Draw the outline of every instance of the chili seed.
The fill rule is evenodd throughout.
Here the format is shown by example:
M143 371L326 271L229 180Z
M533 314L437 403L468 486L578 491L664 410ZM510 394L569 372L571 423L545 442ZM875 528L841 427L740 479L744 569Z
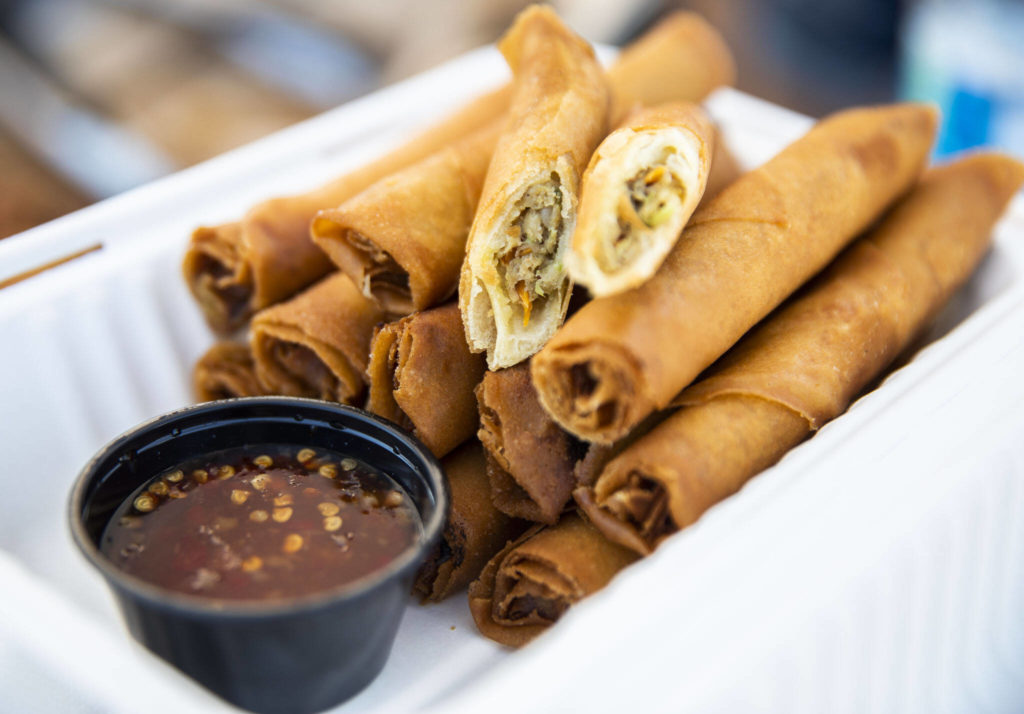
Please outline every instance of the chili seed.
M219 468L217 478L221 480L227 479L232 477L235 475L236 471L234 467L230 465L225 465Z
M253 556L246 559L242 562L242 570L246 572L254 572L260 570L263 566L263 560L258 556Z
M187 493L177 489L173 489L168 493L168 497L174 499L182 499L187 497Z
M335 478L337 475L337 467L333 464L325 464L319 467L318 473L322 476L326 478Z
M208 471L201 469L193 471L192 475L194 480L198 483L202 484L207 482L209 475Z
M296 458L300 463L304 464L312 460L316 455L315 451L313 449L305 448L299 451Z
M384 505L389 508L395 508L401 505L404 500L401 493L395 490L391 490L385 498Z
M264 474L255 474L250 480L250 485L257 490L264 490L270 481L270 478Z
M253 461L256 465L262 468L267 468L273 465L273 459L268 455L261 455L256 457Z
M325 501L318 504L318 510L324 517L336 515L339 512L340 508L337 504Z
M293 533L286 536L283 543L282 550L286 553L295 553L303 547L304 541L302 536Z
M250 520L257 522L264 522L270 517L267 511L260 509L251 512L249 515Z
M284 494L274 498L273 502L275 506L287 506L293 504L293 496L289 494Z
M169 488L167 484L162 481L158 481L153 483L148 487L148 491L154 495L163 496L167 495Z
M230 498L235 505L241 505L245 503L251 493L241 489L235 489L231 491Z
M342 525L342 518L336 515L324 518L323 523L324 529L329 532L337 531Z
M156 500L151 495L143 494L138 496L133 503L135 509L141 512L151 512L156 506Z
M177 483L181 481L184 476L183 471L177 470L165 476L165 479L169 482L173 483Z
M341 461L341 466L343 470L349 471L353 470L357 467L358 463L357 461L351 458L346 458Z
M290 507L273 508L272 516L275 522L282 523L287 522L291 517L293 513L293 509Z

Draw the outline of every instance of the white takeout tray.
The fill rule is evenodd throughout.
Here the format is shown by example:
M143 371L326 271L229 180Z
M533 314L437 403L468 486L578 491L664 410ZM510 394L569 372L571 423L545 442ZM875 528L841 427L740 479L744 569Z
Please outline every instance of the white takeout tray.
M371 687L337 711L697 711L701 712L1024 711L1024 233L1024 201L1019 197L996 233L996 247L932 334L939 338L840 418L646 560L630 568L528 648L513 654L476 634L463 596L429 608L410 603L388 666ZM130 640L102 580L72 548L65 521L67 492L81 465L102 444L144 419L190 402L190 366L213 340L179 277L180 258L192 227L236 218L262 197L302 191L374 157L471 96L507 79L497 52L486 48L211 161L0 242L0 280L98 243L104 248L0 291L0 712L214 712L232 709ZM732 148L746 166L757 165L808 128L810 120L735 91L722 90L707 102Z

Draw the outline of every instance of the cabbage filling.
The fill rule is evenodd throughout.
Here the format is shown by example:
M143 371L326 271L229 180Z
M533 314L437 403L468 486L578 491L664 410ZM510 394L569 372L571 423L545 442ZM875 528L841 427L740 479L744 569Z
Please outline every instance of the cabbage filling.
M507 241L497 256L499 269L506 294L518 296L523 312L523 326L528 326L533 304L557 291L564 278L560 262L555 260L563 224L562 210L563 194L558 184L553 181L531 185L516 204L516 214L507 231Z

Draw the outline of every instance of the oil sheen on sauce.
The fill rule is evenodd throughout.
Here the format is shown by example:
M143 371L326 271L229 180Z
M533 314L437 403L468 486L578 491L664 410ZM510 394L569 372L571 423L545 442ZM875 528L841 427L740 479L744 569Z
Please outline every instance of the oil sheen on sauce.
M173 592L226 600L272 600L299 597L336 588L379 570L422 538L422 522L410 498L392 478L365 463L336 452L283 445L259 445L209 453L160 474L131 495L114 514L101 539L101 552L123 572Z

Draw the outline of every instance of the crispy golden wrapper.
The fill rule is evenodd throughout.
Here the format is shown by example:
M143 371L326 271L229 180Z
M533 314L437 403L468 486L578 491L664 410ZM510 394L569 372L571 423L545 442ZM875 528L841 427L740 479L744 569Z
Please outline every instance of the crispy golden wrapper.
M676 402L683 407L608 463L592 490L576 491L578 501L607 536L641 553L647 553L671 533L696 521L708 508L740 488L750 478L779 459L790 448L837 415L900 354L973 271L990 245L992 226L1024 180L1024 165L1003 156L983 153L928 172L917 187L871 232L853 246L800 296L746 337L715 366L709 376L683 392Z
M532 361L532 377L545 408L566 429L586 440L609 444L621 438L649 414L668 405L675 395L798 287L827 264L860 231L872 223L894 199L913 184L924 165L934 137L936 113L929 105L906 104L844 111L826 119L763 166L740 177L696 213L657 273L642 285L617 295L593 300L577 312Z

